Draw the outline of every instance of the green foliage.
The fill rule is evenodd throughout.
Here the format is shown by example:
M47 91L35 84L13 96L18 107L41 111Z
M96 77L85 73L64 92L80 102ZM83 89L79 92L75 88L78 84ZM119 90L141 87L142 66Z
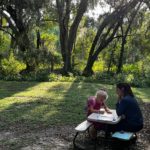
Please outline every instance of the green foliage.
M132 83L134 79L134 75L132 74L128 74L126 78L126 80L128 83Z
M123 60L123 64L122 73L116 74L117 67L118 63L118 58L120 54L121 42L121 38L114 38L113 42L108 45L100 54L95 62L93 67L94 75L86 78L81 76L84 68L86 64L90 49L97 30L97 26L100 22L84 16L80 24L76 38L76 43L74 44L72 61L74 70L66 77L52 72L52 65L54 65L54 72L57 72L63 65L62 58L60 50L59 31L59 26L55 22L49 21L42 21L37 23L36 25L35 18L32 22L26 23L30 26L27 35L29 38L30 43L29 48L24 52L20 51L20 49L16 48L13 49L14 56L10 56L10 58L6 58L10 52L11 43L11 39L9 35L2 31L0 31L0 68L3 72L3 75L0 71L1 78L7 80L16 80L39 81L52 81L73 82L71 81L80 82L88 82L107 83L114 84L117 82L127 82L134 86L140 87L149 86L150 84L150 55L149 53L150 45L149 41L150 37L149 27L150 19L150 13L141 10L137 17L133 23L131 32L126 40L125 51ZM25 64L21 63L23 62L35 67L34 71L24 75L19 75L20 71L25 68ZM42 43L39 49L36 48L36 31L39 30L40 32ZM44 7L43 20L47 20L51 19L49 11L46 10L48 9ZM31 14L26 9L27 15L30 18L32 15L37 17L36 14ZM7 25L7 21L3 18L3 25L6 26ZM74 6L72 13L76 14L76 9ZM110 66L110 73L107 72L109 64ZM124 28L128 24L123 24ZM24 39L19 40L24 43ZM37 9L38 8L43 5L38 5ZM102 15L101 17L102 21L104 19ZM120 35L120 29L117 35ZM20 8L17 5L16 9ZM72 20L75 18L71 18L71 22ZM14 58L17 57L17 60ZM29 10L32 8L28 8Z
M2 59L1 66L2 66L2 70L4 78L4 79L8 80L12 80L16 78L19 78L19 72L23 69L25 68L25 64L20 62L19 61L15 59L14 55L11 53L9 57L4 59Z
M36 72L36 76L35 80L38 81L48 81L49 80L49 76L50 72L48 69L43 70L45 69L41 70L43 69L40 70Z
M131 73L127 74L123 73L119 73L121 74L115 75L114 79L112 78L111 78L114 83L117 82L126 82L135 87L149 87L150 84L149 83L150 78L146 78L146 77L139 76L139 74Z
M98 72L103 72L105 67L105 62L103 60L99 60L95 62L93 68L94 73L95 72L100 71Z
M150 65L149 64L150 60L150 56L148 55L145 60L144 63L143 67L144 65L145 76L148 78L150 78Z
M126 73L139 73L140 69L138 65L136 64L127 64L123 65L123 72Z
M87 28L83 26L84 27L80 27L79 30L76 42L76 44L73 50L74 61L75 65L75 70L76 68L79 69L80 67L80 70L83 70L85 66L86 61L88 57L92 42L94 38L95 34L95 32L93 28Z
M52 55L53 55L53 58L55 65L59 64L59 66L62 66L61 62L62 58L62 56L59 52L55 51L54 51Z
M10 43L10 39L9 36L0 31L0 55L1 55L7 52L9 48Z
M31 73L21 75L21 80L26 81L35 81L36 79L36 72L29 72Z
M56 35L47 33L42 33L41 38L44 42L44 46L51 50L51 51L56 49L55 44L55 43L58 39L58 37Z
M63 76L59 74L57 74L51 73L49 76L49 81L62 82L71 82L76 80L76 79L71 72L69 75L70 76Z

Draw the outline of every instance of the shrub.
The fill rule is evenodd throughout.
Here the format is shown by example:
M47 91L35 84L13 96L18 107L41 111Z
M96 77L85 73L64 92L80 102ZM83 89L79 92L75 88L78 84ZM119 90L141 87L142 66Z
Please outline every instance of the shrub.
M123 65L123 71L125 74L132 73L139 73L139 69L137 64L127 64Z
M125 81L129 83L130 83L134 81L134 75L132 74L128 74L127 76L126 74Z
M20 79L20 77L19 72L25 68L25 64L21 62L19 62L19 61L15 59L14 55L11 53L8 59L4 58L5 59L2 59L1 63L2 71L4 78L7 80Z
M44 70L40 70L36 72L36 75L35 80L38 81L48 81L49 79L49 77L50 71L46 69Z
M29 72L31 73L21 75L21 79L24 81L35 81L36 79L36 73L34 72Z

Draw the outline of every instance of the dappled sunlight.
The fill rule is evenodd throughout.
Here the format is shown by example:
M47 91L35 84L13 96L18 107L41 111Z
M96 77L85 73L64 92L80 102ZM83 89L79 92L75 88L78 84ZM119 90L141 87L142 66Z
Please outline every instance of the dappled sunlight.
M56 105L52 105L47 101L43 101L39 99L36 100L22 103L9 103L9 105L0 111L0 115L1 121L3 121L1 125L0 125L1 127L5 126L5 128L15 125L20 125L17 123L21 123L22 126L31 126L31 124L39 124L39 122L41 126L49 123L49 119L51 123L55 121L54 120L53 116L57 116L56 115L58 112L56 107L58 106ZM48 117L45 117L46 116Z
M12 100L10 101L6 98L5 98L1 100L0 103L0 112L6 110L8 109L6 108L8 108L15 102Z
M63 83L63 84L59 82L58 83L56 82L46 82L42 83L36 83L36 85L27 88L27 87L24 89L20 89L20 84L18 89L17 90L18 85L15 86L17 87L12 89L8 88L13 85L11 85L6 87L7 86L2 86L4 87L0 90L2 91L2 90L4 91L0 93L2 96L1 97L13 97L20 98L18 97L22 98L21 97L27 98L25 97L32 98L47 98L61 100L63 99L63 95L65 94L67 89L71 86L72 83ZM7 100L2 98L1 98L1 100ZM4 96L2 95L6 95L7 96Z
M7 86L1 87L1 91L3 92L1 96L0 105L0 116L2 124L0 126L2 128L9 128L12 126L18 126L19 124L25 128L33 128L32 126L36 127L43 126L47 126L55 124L67 124L78 123L86 118L85 109L87 98L92 95L95 95L96 91L102 88L106 88L108 92L109 97L106 102L110 108L114 108L117 99L116 90L115 86L111 85L106 85L94 83L74 82L48 82L32 84L25 85L24 83L13 83L13 87L16 84L16 91L11 92L11 87L12 83L10 81L8 85L6 81ZM134 89L135 95L143 99L148 99L149 89ZM18 88L24 85L26 88L18 90L20 89Z
M76 131L74 127L82 121L87 120L87 115L92 108L88 109L88 101L90 96L94 96L96 106L93 109L100 106L104 107L107 113L107 106L111 109L116 109L116 103L121 104L125 102L127 94L133 96L128 86L116 88L116 82L128 83L132 86L142 88L134 88L133 93L138 101L144 117L144 130L142 130L142 138L137 142L140 147L136 150L146 150L143 145L148 145L149 141L144 138L150 139L150 118L149 120L150 106L150 50L150 0L58 0L0 0L0 149L25 150L33 149L38 150L54 149L67 150L76 149L74 144L75 140L73 137ZM94 141L90 139L90 136L85 135L80 135L79 142L82 148L87 149L82 143L83 138L89 138L89 148L93 146L99 145L98 149L109 149L112 142L110 139L108 144L103 140L92 145ZM106 89L108 96L104 95L99 95L98 90ZM105 131L109 130L109 125L104 125L105 126ZM2 138L5 133L7 138ZM121 149L123 150L124 146L120 145ZM125 115L126 120L129 118ZM131 117L131 121L135 119ZM88 142L85 140L84 144Z
M38 90L32 89L31 90L19 92L12 95L12 97L22 97L20 96L25 97L42 97L46 95L47 95L47 91L45 90L44 90L36 89Z
M144 102L150 102L150 95L149 94L150 88L141 88L143 89L139 88L133 88L133 90L135 94L135 95L138 99L139 100L140 100Z
M41 121L48 121L48 119L53 118L53 116L57 114L58 113L57 109L51 108L47 105L39 105L41 106L37 106L32 109L26 114L23 116L27 118L24 119L34 120Z
M4 81L0 81L0 86L1 84L0 91L0 100L1 100L7 97L12 97L19 93L29 91L27 90L37 85L39 83L37 82L20 82L10 81L12 82L6 81L8 82Z
M23 91L24 90L21 91L17 90L17 92L13 94L8 93L8 97L2 98L0 102L0 114L1 118L3 121L2 127L6 128L14 125L20 123L24 126L30 125L29 126L30 128L31 124L38 124L45 125L65 122L62 120L66 120L66 122L71 122L73 118L74 119L78 118L77 116L79 115L78 110L74 109L72 111L72 108L77 106L75 105L79 102L77 102L79 98L76 99L76 103L74 103L74 97L77 93L73 91L75 89L74 83L59 83L61 82L56 83L51 82L49 83L40 83L34 86L27 88Z
M58 111L54 110L52 111L48 111L43 117L43 121L45 121L49 119L50 118L54 118L52 117L58 113Z
M27 102L32 100L28 98L23 98L19 97L21 98L11 97L7 97L9 98L5 98L0 101L0 111L7 110L9 110L10 106L15 104L15 107L17 107L17 104L21 105L21 103L29 103Z
M37 100L36 98L24 97L7 97L0 100L0 111L9 110L11 109L9 108L13 108L10 106L14 105L13 110L15 108L24 107L28 105L30 104L28 103L30 103Z

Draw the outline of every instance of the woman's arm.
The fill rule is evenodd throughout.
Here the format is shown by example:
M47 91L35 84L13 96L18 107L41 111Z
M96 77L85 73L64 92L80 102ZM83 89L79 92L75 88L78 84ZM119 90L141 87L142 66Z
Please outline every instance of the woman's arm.
M123 99L119 101L118 102L116 105L116 112L118 116L126 115L125 114L126 109L127 111L127 103L125 99Z

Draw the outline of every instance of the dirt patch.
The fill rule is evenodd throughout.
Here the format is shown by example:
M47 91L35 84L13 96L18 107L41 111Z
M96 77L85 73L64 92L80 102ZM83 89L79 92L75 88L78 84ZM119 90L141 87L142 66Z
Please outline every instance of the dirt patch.
M12 127L12 130L5 132L0 132L0 150L72 150L73 146L72 141L75 134L74 127L75 129L75 125L71 126L58 126L56 127L52 126L46 129L35 131L30 130L26 131L23 130L18 128L15 131L15 127ZM141 106L144 118L144 127L138 134L138 138L137 143L130 147L131 150L150 150L150 116L149 118L150 112L150 103L142 103ZM102 144L99 144L97 148L98 149L111 149L111 148ZM89 145L84 144L86 150L87 149L92 149L93 145L89 141Z

